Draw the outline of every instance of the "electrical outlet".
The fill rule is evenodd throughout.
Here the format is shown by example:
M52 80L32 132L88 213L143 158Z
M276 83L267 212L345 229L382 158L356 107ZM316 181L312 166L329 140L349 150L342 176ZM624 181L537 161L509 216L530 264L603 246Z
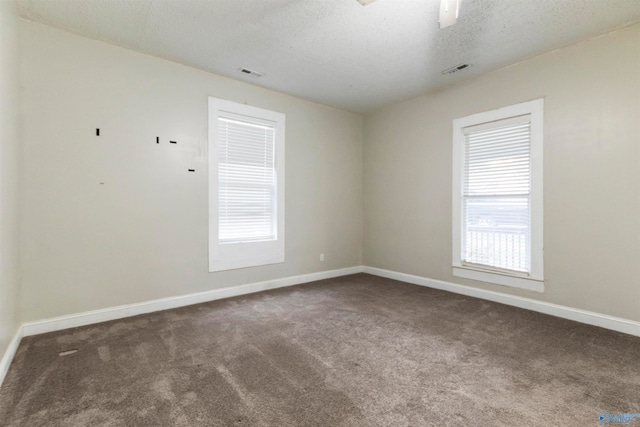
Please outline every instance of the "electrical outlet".
M320 254L320 261L322 261L323 262L325 258L324 259L324 254Z

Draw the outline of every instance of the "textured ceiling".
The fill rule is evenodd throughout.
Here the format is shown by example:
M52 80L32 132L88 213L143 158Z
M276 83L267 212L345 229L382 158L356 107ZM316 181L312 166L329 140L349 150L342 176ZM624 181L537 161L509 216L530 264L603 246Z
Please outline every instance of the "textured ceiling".
M324 104L356 112L365 112L491 71L517 61L640 21L640 0L462 0L458 24L438 30L439 0L378 0L364 7L355 0L17 0L19 12L23 18L70 30L82 35L287 93ZM442 75L440 71L462 63L471 63L471 67L454 75ZM256 79L238 73L242 66L262 73L263 77Z

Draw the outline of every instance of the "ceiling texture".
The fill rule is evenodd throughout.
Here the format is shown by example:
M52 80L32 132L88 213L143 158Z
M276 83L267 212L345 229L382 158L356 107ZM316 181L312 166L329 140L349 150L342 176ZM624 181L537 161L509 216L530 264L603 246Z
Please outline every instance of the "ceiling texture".
M640 0L461 0L459 17L455 25L442 29L438 25L440 0L377 0L365 6L354 0L16 0L22 18L61 28L88 37L293 95L345 110L363 113L480 75L522 60L619 28L640 22ZM444 75L441 71L464 63L471 64L468 68L451 75ZM241 67L263 74L257 78L241 73Z

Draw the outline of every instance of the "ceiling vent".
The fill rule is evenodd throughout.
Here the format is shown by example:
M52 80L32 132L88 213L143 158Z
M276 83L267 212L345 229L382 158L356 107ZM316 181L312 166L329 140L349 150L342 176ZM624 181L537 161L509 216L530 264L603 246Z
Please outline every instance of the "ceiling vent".
M237 71L242 74L249 77L255 78L259 78L263 76L263 74L256 71L245 68L241 68Z
M442 71L442 74L449 75L451 75L467 68L470 67L470 64L468 64L464 63L466 64L461 64Z

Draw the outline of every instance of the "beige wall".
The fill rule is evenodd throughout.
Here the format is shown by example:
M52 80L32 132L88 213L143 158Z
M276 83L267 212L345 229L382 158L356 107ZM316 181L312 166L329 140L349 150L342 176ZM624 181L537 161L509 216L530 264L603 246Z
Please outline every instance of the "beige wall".
M25 21L20 26L24 168L21 321L26 321L289 276L360 265L362 261L362 117L85 38ZM207 211L207 96L213 96L286 113L286 263L208 274ZM325 262L319 262L319 253L325 253ZM101 137L94 136L97 127L101 128ZM168 144L169 139L178 141L177 145ZM155 144L156 135L163 143Z
M18 292L18 196L17 192L18 186L19 135L18 112L19 85L18 78L18 22L13 1L0 0L0 358L4 355L7 345L18 328L17 304Z
M640 27L636 26L538 57L450 88L382 109L365 117L365 222L364 261L366 265L508 293L640 321ZM451 229L452 119L529 100L545 98L544 133L544 229L546 290L543 294L455 278L451 272Z
M360 264L454 282L640 321L640 314L640 96L640 25L535 58L453 87L386 108L368 115L362 125L362 117L28 22L20 22L24 170L23 175L21 321L28 321L118 305ZM459 117L541 97L545 97L545 292L541 294L454 278L451 273L451 120ZM207 273L206 104L209 95L283 112L287 115L286 263L219 273ZM101 127L102 136L95 137L95 127ZM321 252L327 257L323 264L317 258Z

